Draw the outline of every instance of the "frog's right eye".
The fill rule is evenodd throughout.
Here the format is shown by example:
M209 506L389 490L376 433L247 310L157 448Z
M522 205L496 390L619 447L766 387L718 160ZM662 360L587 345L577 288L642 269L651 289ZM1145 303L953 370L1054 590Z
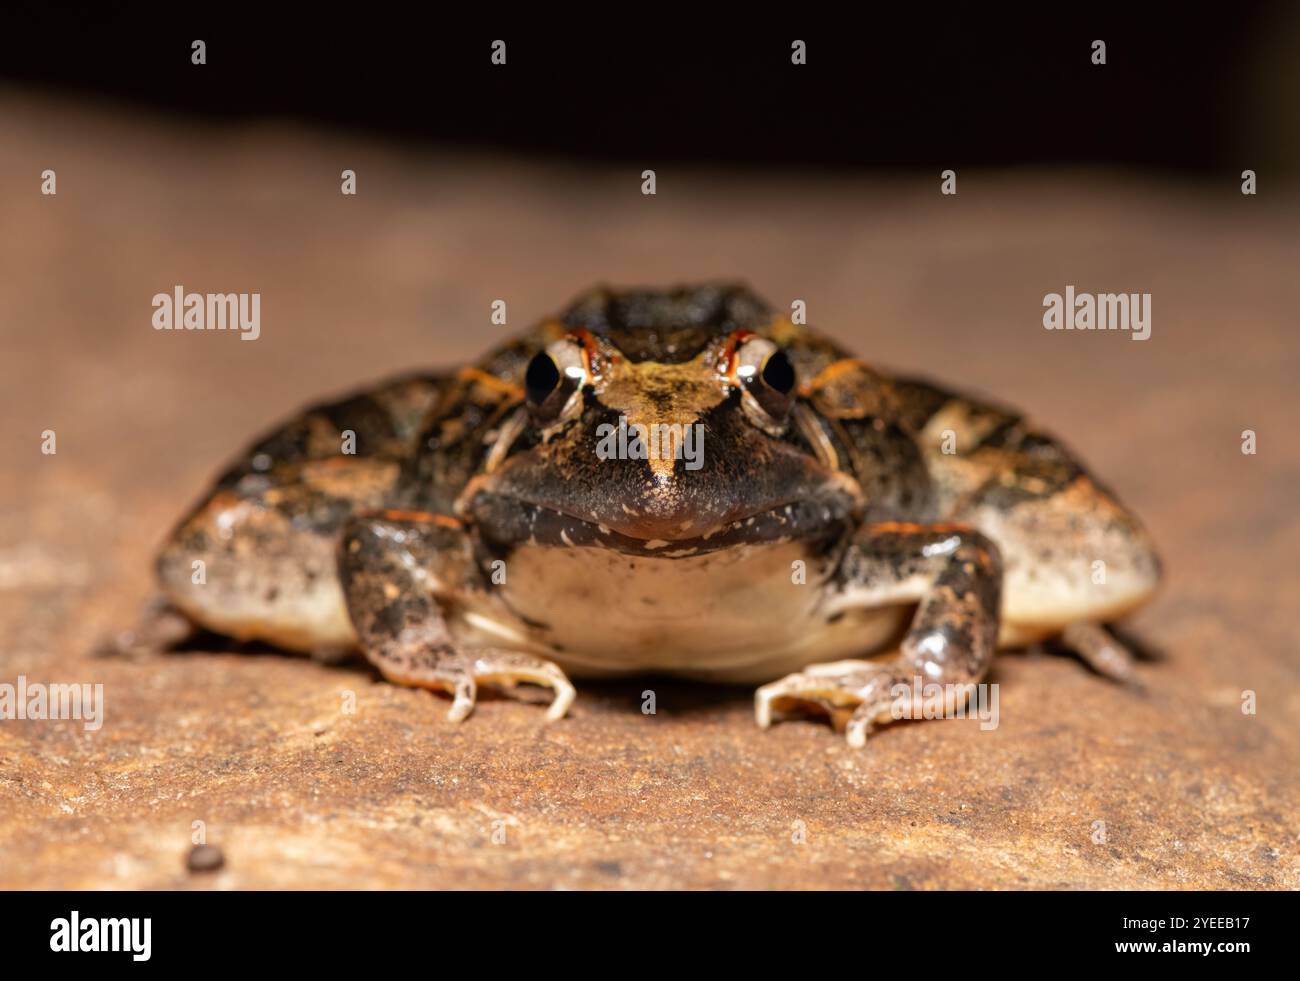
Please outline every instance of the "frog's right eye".
M538 353L529 364L525 378L525 390L528 401L535 405L541 404L561 382L561 374L554 360L546 351Z
M546 423L559 419L577 401L574 397L588 378L582 348L572 340L567 339L555 343L534 356L527 368L524 381L525 396L531 410L539 422Z

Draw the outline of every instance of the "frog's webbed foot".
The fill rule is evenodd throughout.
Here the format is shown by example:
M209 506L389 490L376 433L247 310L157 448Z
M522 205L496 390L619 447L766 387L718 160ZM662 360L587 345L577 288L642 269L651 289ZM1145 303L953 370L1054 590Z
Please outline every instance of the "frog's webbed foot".
M799 703L809 703L829 713L834 723L844 722L849 744L860 748L873 728L896 718L920 716L911 702L918 687L923 698L940 700L946 717L954 714L956 703L969 695L969 688L983 676L992 659L998 635L1001 565L997 549L989 539L966 526L881 523L859 529L839 568L837 608L914 600L919 602L912 624L897 653L884 661L846 660L812 665L756 691L756 717L761 727L769 726L774 716ZM942 686L932 695L931 685Z
M462 585L474 575L472 549L465 533L453 518L419 512L390 511L354 518L345 529L340 552L340 575L349 613L365 655L389 681L408 686L448 691L454 697L448 718L460 722L473 711L480 682L495 685L509 691L522 682L551 688L555 695L545 716L551 720L563 717L575 698L575 690L558 665L530 654L494 648L463 649L453 640L435 593Z
M873 727L893 719L894 708L902 694L896 687L901 684L907 692L911 690L911 683L887 664L863 660L845 660L811 665L801 671L759 688L755 694L756 719L761 728L768 728L774 719L785 716L790 709L809 704L816 706L828 715L837 729L843 727L850 745L859 748L865 745L867 736Z
M380 646L377 654L369 649L367 653L386 679L401 685L447 691L454 698L447 717L454 722L461 722L472 713L477 700L478 684L487 683L510 693L521 682L552 688L555 695L546 713L547 720L557 720L566 714L575 697L575 690L561 669L551 662L526 654L493 648L462 650L450 645L432 645L417 642L417 646L405 652L392 645Z
M1060 638L1061 644L1078 655L1092 670L1105 677L1139 691L1144 689L1135 671L1135 656L1101 624L1088 621L1077 621L1065 627Z

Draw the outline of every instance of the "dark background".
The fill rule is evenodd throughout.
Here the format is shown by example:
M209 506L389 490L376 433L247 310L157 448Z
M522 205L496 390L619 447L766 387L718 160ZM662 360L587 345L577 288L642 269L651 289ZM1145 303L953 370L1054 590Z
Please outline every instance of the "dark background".
M866 6L839 15L738 13L729 18L655 5L606 5L587 19L563 24L538 13L416 11L402 7L314 8L295 14L174 6L153 12L61 9L25 2L0 13L0 79L215 119L294 118L398 138L644 163L696 161L748 167L783 165L876 168L1104 164L1198 174L1242 169L1239 147L1251 147L1250 166L1294 164L1296 68L1300 21L1293 6L1276 3L1128 5L1129 9L1000 11L920 5L912 12ZM797 37L809 43L808 66L790 65L790 42ZM508 66L492 67L488 48L497 37L508 44ZM208 65L190 65L190 42L207 41ZM1094 67L1090 60L1093 39L1107 41L1107 65Z

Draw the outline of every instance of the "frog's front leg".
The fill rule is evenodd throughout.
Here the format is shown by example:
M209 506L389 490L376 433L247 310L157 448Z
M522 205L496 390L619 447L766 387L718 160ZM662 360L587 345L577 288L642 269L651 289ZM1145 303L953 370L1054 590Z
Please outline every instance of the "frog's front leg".
M1002 572L999 552L991 540L966 525L893 523L867 524L856 532L837 571L829 613L896 603L919 602L913 621L897 653L884 661L848 660L812 665L756 691L756 717L765 729L776 713L799 702L816 704L834 716L851 711L846 733L849 744L860 748L874 726L894 719L894 705L909 699L918 679L922 690L928 685L958 686L978 682L992 661L998 635ZM962 697L960 688L946 688L950 698Z
M559 667L550 662L528 654L493 648L462 649L451 636L442 604L446 598L473 586L478 575L470 539L455 518L423 512L385 511L352 519L343 531L339 567L347 608L363 652L388 680L403 685L449 691L454 696L449 719L460 722L473 711L479 682L498 684L508 689L520 681L552 688L555 694L546 718L562 718L574 699L575 690Z

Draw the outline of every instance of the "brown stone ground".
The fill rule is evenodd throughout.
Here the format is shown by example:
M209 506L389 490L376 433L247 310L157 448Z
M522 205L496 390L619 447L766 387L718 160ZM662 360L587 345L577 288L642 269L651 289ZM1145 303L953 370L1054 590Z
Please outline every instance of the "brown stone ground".
M0 91L0 304L3 467L0 490L0 680L103 682L108 721L92 734L75 722L0 722L0 886L81 888L444 887L1296 888L1300 744L1296 601L1300 552L1296 306L1300 201L1265 182L1260 197L1243 198L1231 173L1215 186L1182 186L1119 173L961 173L958 197L940 198L936 178L769 177L660 169L658 197L639 195L640 161L616 171L389 147L291 128L208 129L37 100ZM816 721L755 728L748 692L657 682L658 715L639 712L641 683L584 688L569 720L546 727L537 707L492 699L458 728L437 696L387 685L362 666L333 668L290 656L196 652L135 660L90 657L98 638L130 622L149 589L152 550L217 467L258 431L309 399L415 366L470 358L507 331L488 322L489 302L505 297L513 325L553 310L591 282L652 283L742 277L778 304L807 299L812 320L881 364L930 373L1026 407L1067 438L1148 522L1165 553L1167 588L1130 626L1162 658L1141 667L1147 698L1102 683L1069 658L1029 654L999 659L1001 727L985 734L974 720L899 724L857 751ZM263 336L163 334L150 329L150 297L173 286L263 293ZM1154 337L1043 331L1042 295L1065 286L1153 293ZM195 820L227 857L222 871L195 876L183 870ZM342 168L358 171L360 195L339 195ZM58 196L39 194L39 173L56 169ZM1238 450L1246 428L1259 432L1257 456ZM57 431L57 455L39 453L44 429ZM1258 714L1241 712L1245 689L1258 693ZM343 692L356 692L356 715L341 714Z

